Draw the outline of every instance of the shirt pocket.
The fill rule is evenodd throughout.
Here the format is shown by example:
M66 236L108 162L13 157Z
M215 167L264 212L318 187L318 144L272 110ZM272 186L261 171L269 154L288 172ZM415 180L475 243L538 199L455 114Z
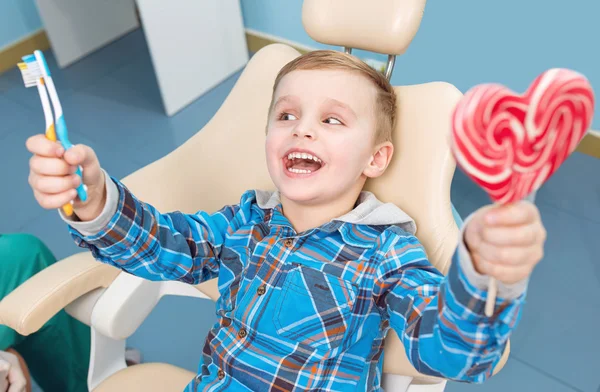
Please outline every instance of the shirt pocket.
M327 351L342 347L348 338L352 316L352 311L358 291L357 285L330 274L305 266L297 265L288 272L282 285L281 292L274 309L274 325L279 335L290 340L320 351Z

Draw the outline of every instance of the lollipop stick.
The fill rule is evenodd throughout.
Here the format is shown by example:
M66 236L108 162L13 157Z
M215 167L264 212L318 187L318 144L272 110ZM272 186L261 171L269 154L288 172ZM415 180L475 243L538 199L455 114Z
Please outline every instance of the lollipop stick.
M497 290L497 283L496 279L490 277L489 282L488 291L488 295L485 307L485 315L490 318L493 314L496 300Z
M497 293L497 282L495 278L490 278L488 288L488 294L485 307L485 316L490 317L493 315L494 311ZM523 199L533 203L535 202L536 192L534 191Z

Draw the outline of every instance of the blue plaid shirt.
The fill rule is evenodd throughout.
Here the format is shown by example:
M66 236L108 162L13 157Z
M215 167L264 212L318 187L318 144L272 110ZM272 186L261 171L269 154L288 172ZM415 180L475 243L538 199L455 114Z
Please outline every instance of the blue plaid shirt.
M107 184L113 188L113 211L99 232L82 234L85 223L71 223L70 231L80 246L89 248L96 259L148 280L177 280L194 285L217 277L220 296L216 304L217 322L208 333L197 377L188 384L187 391L381 391L384 339L391 327L401 338L410 361L420 373L461 381L481 382L490 376L520 316L524 293L511 300L499 298L493 317L484 316L486 291L476 287L467 278L456 253L448 275L444 276L430 264L424 249L414 234L414 222L394 205L381 203L371 194L363 192L355 209L345 216L305 232L297 233L283 214L277 193L250 191L244 193L238 205L227 206L215 213L186 214L179 212L164 214L137 199L118 181L107 177Z

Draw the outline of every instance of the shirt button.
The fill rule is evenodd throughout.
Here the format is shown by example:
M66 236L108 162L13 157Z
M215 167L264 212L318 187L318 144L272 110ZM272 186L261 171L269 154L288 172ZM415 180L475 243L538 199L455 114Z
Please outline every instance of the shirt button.
M247 331L245 329L241 329L238 333L238 336L239 338L243 338L247 336Z
M219 370L217 374L219 379L222 380L225 376L225 372L223 370Z
M293 240L291 239L287 239L284 241L284 245L288 248L291 248L293 245Z
M264 294L265 294L266 290L266 286L264 285L262 285L257 288L257 294L260 296Z

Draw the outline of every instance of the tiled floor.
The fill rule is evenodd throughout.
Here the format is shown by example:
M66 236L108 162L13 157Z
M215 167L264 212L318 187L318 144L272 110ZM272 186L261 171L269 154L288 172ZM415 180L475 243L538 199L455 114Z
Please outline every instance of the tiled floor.
M512 340L512 356L504 370L484 385L449 384L449 392L469 391L600 391L600 338L597 331L600 324L600 185L600 161L575 153L538 194L538 203L549 234L545 258L533 275L524 317ZM223 101L237 79L235 75L172 118L165 117L143 35L136 31L65 70L57 70L53 57L49 56L73 141L93 145L106 169L117 177L121 177L164 155L185 141L208 121ZM27 183L28 154L23 145L27 137L43 130L43 118L36 91L24 88L16 69L0 75L0 163L0 183L4 184L0 199L0 232L30 232L43 239L60 259L77 251L55 212L43 210L36 205ZM146 361L164 361L195 370L199 359L204 335L215 319L213 304L187 298L165 298L128 343L141 349ZM484 194L459 172L455 177L452 193L455 206L463 217L487 202Z

